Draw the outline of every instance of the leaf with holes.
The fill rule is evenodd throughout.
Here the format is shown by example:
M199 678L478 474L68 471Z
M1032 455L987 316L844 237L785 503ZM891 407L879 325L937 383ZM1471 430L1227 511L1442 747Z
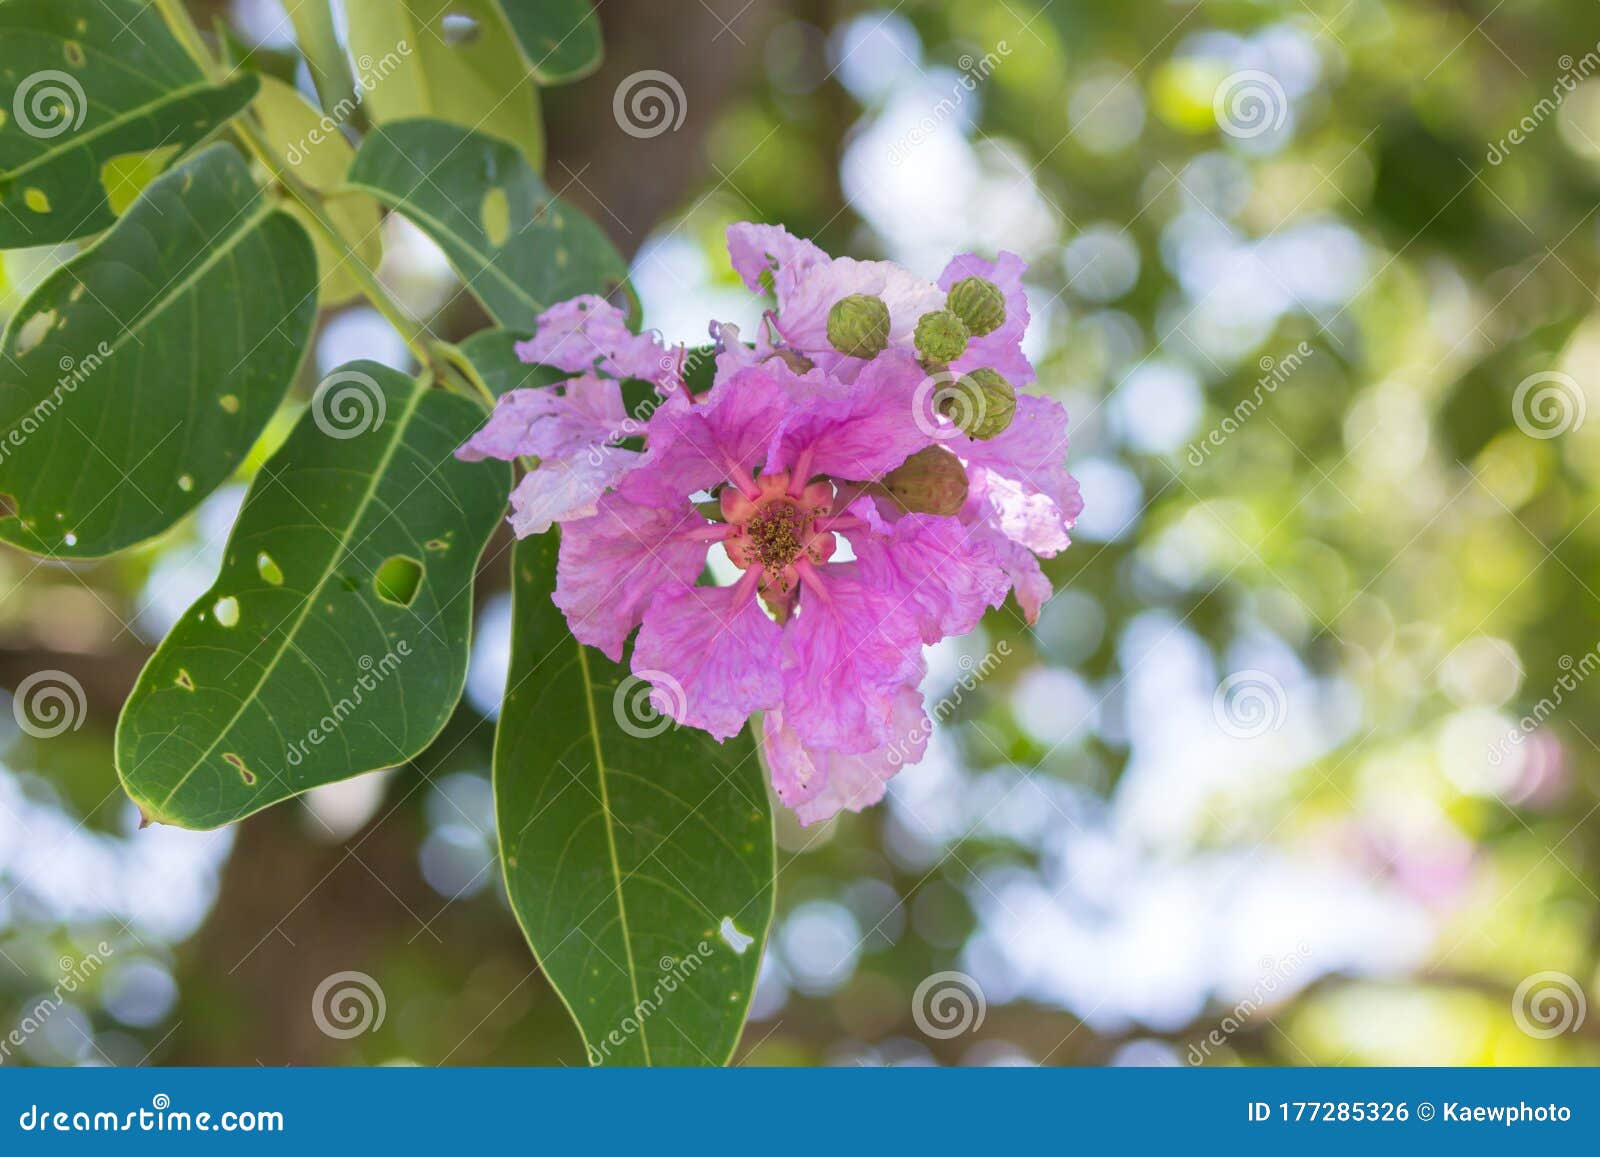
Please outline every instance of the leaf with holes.
M547 86L575 81L593 72L601 63L603 52L599 22L590 0L494 0L514 34L531 71L540 83Z
M356 57L367 109L375 124L430 117L480 131L515 146L532 166L543 165L544 141L537 89L496 0L362 0L347 7L351 53Z
M494 785L504 873L513 908L541 965L573 1014L594 1064L725 1064L738 1044L772 915L774 864L772 820L763 773L748 731L720 745L698 730L676 728L648 704L649 685L573 639L551 599L558 539L555 532L522 541L515 550L512 656L494 755Z
M242 110L256 92L257 78L248 74L213 86L176 40L154 7L139 0L10 0L0 10L0 190L0 248L35 246L75 239L105 230L135 199L142 188L184 152Z
M501 462L459 462L452 453L483 421L481 407L375 363L355 361L325 379L283 447L264 466L250 488L215 585L188 611L149 660L124 709L117 731L117 764L124 786L150 819L191 828L218 827L318 785L404 762L422 751L444 725L462 690L467 665L473 578L478 560L503 510L510 472Z
M555 197L515 149L490 137L437 121L419 120L387 125L364 140L351 171L350 184L408 217L439 244L468 287L502 326L527 331L536 329L538 315L551 304L580 293L614 294L626 283L626 265L597 225Z
M301 362L316 311L316 265L312 244L301 225L261 195L240 155L229 145L216 145L159 178L111 232L49 276L17 311L0 342L0 361L11 368L0 377L0 493L11 494L16 509L0 521L0 538L32 552L75 558L101 556L148 538L172 525L233 472L278 407Z

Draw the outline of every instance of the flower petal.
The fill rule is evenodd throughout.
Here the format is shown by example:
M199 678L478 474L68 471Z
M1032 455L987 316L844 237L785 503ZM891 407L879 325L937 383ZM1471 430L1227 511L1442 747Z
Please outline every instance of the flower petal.
M1068 534L1083 506L1077 482L1064 466L1068 448L1067 413L1055 400L1034 395L1018 395L1016 414L1009 428L989 441L963 440L956 451L972 466L969 506L974 495L984 498L987 510L1011 539L1049 558L1069 544Z
M826 820L844 809L858 812L882 799L888 780L903 767L917 763L924 755L931 725L923 709L922 695L914 686L902 688L891 702L889 726L893 739L883 746L867 753L851 754L807 748L796 731L787 724L782 710L767 713L763 721L762 745L775 790L781 802L794 810L802 827Z
M996 369L1015 386L1027 385L1036 379L1034 368L1022 352L1021 343L1030 318L1026 295L1021 281L1027 264L1014 253L1001 251L996 262L988 262L973 254L964 254L951 261L939 278L939 287L946 292L958 281L974 276L985 278L998 286L1005 297L1006 320L991 333L972 338L964 354L952 364L952 369L962 373L981 367Z
M597 369L614 378L636 378L662 385L676 381L677 359L653 333L635 334L628 328L626 314L596 295L582 295L556 304L540 315L535 337L514 347L524 362L546 364L572 373Z
M947 636L966 634L976 626L988 607L1002 606L1011 583L992 545L955 518L910 513L896 520L887 536L866 531L847 532L865 581L903 602L915 615L923 644L932 644Z
M553 457L570 455L613 440L622 434L627 419L619 382L586 374L551 386L511 390L499 399L487 422L455 454L466 462L494 458L510 461L522 456Z
M601 496L639 463L638 453L607 446L595 446L567 457L544 459L537 468L526 473L510 495L512 511L509 520L518 539L543 533L555 523L589 518L596 513Z
M705 730L720 742L739 732L752 712L776 706L781 701L781 628L763 613L752 588L666 585L656 593L645 612L632 657L633 672L657 684L656 701L660 709L682 724ZM660 675L677 685L662 688Z
M691 406L664 406L651 416L646 431L648 451L640 471L671 490L690 494L728 480L735 470L752 471L766 456L766 449L792 402L780 380L791 372L781 363L766 362L744 368L719 381L702 403Z
M626 637L640 621L653 595L664 583L687 584L694 582L704 567L707 546L699 536L707 522L686 498L660 490L631 475L620 488L600 498L594 516L563 525L553 600L562 610L575 637L620 662Z
M868 363L850 390L837 396L816 396L787 416L769 469L802 467L807 477L823 474L856 481L874 480L893 469L929 440L912 416L916 394L926 375L913 357L902 351L888 351Z

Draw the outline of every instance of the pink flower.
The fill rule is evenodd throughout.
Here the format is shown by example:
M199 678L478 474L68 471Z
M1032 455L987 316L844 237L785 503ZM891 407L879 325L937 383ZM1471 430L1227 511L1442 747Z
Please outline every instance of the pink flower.
M1037 560L1063 550L1083 501L1066 467L1067 413L1050 398L1013 392L1036 376L1020 345L1029 319L1019 257L957 257L934 283L891 263L836 259L779 227L744 223L729 229L730 257L749 287L776 299L752 344L734 326L712 323L716 372L710 393L691 399L682 380L684 352L628 330L623 314L593 297L552 306L518 354L577 375L555 387L511 392L460 455L539 459L513 493L513 524L520 536L563 524L554 597L576 638L621 662L632 634L631 670L650 681L658 709L723 741L764 712L760 736L777 795L806 825L877 802L897 769L921 759L931 727L922 707L923 646L970 630L1013 591L1031 623L1051 590ZM1000 389L999 427L934 413L929 387L954 379ZM917 506L898 467L923 470L931 455L954 500ZM624 413L620 380L650 380L664 399L640 428ZM708 551L718 543L741 575L729 586L705 585ZM846 296L860 307L830 338L830 315ZM937 311L941 329L920 349L919 323ZM619 446L621 436L643 433L643 452ZM843 535L855 560L836 558Z

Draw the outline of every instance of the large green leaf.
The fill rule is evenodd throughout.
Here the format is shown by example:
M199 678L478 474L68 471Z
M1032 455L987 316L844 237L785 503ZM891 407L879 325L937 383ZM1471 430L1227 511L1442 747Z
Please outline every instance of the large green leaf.
M364 140L351 171L350 183L404 214L438 243L469 288L503 327L534 331L538 315L552 303L580 293L611 294L624 284L627 266L601 230L581 213L556 198L516 150L492 138L437 121L419 120L386 125Z
M359 67L358 79L370 117L380 123L420 117L433 117L494 136L516 146L533 166L543 165L544 142L537 87L495 0L361 0L347 7L350 47Z
M140 0L9 0L0 6L0 175L0 249L55 243L96 233L110 226L146 183L182 153L240 111L256 92L257 78L246 73L220 86L211 84L171 34L155 7Z
M527 337L510 331L496 328L480 331L459 344L458 351L471 365L490 392L497 398L515 389L541 387L566 379L569 375L550 366L524 363L516 354L515 346Z
M355 361L326 378L284 446L266 463L251 487L215 584L185 615L150 659L124 708L117 731L117 763L125 788L153 820L196 829L223 825L317 785L403 762L421 752L444 725L462 690L467 662L474 571L481 553L503 510L510 472L501 462L460 462L452 454L485 416L476 404L374 363Z
M506 883L514 910L538 960L581 1028L592 1063L682 1065L725 1063L738 1043L772 914L774 861L772 820L762 771L748 732L720 745L701 732L673 727L644 703L650 686L573 639L551 597L558 539L555 532L521 542L515 552L512 657L493 759L496 809Z
M0 520L0 538L34 552L77 558L103 555L162 532L233 472L280 404L305 351L316 308L316 265L312 244L301 225L259 193L244 161L231 146L219 143L160 177L108 234L49 276L13 316L0 345L0 493L12 495L16 511Z
M548 86L576 80L594 71L602 61L602 42L599 21L589 0L495 0L516 37L531 70L540 83Z

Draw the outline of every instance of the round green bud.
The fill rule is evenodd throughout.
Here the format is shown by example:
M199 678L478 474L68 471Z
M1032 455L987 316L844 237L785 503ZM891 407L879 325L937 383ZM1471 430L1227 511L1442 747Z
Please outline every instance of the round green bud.
M937 405L940 413L949 418L974 440L987 440L997 436L1009 427L1015 415L1016 399L1014 388L1004 376L991 368L978 368L964 375L940 394Z
M885 495L905 512L951 516L960 512L968 495L968 480L966 470L954 454L941 446L928 446L913 454L869 490Z
M1004 294L996 284L984 278L973 276L957 282L947 294L947 307L961 318L973 336L983 336L999 328L1007 318Z
M924 315L919 319L915 331L915 345L919 354L929 363L948 364L962 355L970 338L968 327L957 314L950 310L937 310Z
M890 318L888 308L881 298L871 295L850 295L839 300L830 309L827 322L827 334L829 342L837 352L849 356L871 359L888 347Z

